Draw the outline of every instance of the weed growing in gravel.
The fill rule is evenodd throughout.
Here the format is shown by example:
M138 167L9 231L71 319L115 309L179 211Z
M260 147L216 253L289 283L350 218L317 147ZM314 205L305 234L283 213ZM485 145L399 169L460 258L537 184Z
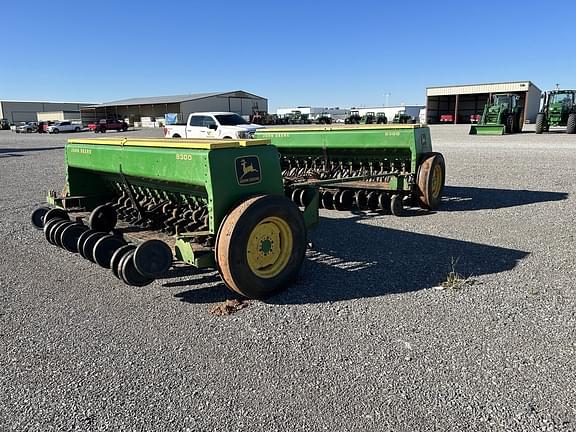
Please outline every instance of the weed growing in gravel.
M451 271L447 275L446 280L442 282L440 286L436 289L444 289L448 288L453 289L460 289L466 286L470 286L474 285L478 281L470 276L469 277L465 277L459 273L456 269L459 260L459 256L458 258L451 257Z

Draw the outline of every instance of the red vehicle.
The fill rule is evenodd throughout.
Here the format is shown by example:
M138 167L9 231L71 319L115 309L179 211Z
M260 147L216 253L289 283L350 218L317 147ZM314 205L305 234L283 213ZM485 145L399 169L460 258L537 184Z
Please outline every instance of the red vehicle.
M88 129L93 131L96 133L100 132L103 133L107 132L108 130L125 131L128 129L128 124L122 120L110 119L102 119L97 123L92 123L88 124Z
M470 115L470 122L471 124L475 124L479 123L480 119L481 119L481 115L479 114L474 114Z
M440 117L440 122L443 123L454 123L454 115L452 114L442 114Z

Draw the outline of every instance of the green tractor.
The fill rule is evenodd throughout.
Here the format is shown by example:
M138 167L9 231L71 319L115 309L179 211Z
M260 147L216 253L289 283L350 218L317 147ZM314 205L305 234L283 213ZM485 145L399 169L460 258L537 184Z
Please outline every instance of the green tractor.
M396 113L392 121L393 124L415 124L415 118L409 115L404 112L399 112L397 113Z
M478 124L472 125L469 133L476 135L499 135L517 133L521 132L522 128L522 109L519 105L519 95L506 93L504 94L496 94L492 96L492 101L486 104L482 115Z
M550 126L566 126L566 134L576 134L576 90L556 90L546 92L543 97L542 111L537 115L536 119L535 130L537 134L549 131Z
M326 112L322 112L316 117L315 122L317 124L332 124L332 118L330 113Z
M362 124L375 124L376 122L376 116L374 112L366 112L365 115L362 116L359 123Z
M293 110L292 112L287 115L289 124L310 124L309 115L301 112L302 111L297 110Z
M345 124L360 124L360 122L362 118L360 115L358 110L351 110L349 115L345 120Z
M377 112L376 115L376 123L379 124L387 124L388 122L388 120L385 113L383 112Z

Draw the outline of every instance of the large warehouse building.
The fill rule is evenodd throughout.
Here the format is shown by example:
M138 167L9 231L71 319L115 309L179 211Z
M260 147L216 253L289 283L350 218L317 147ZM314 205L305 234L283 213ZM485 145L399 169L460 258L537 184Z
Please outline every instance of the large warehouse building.
M128 119L130 124L140 122L143 118L164 119L165 114L178 114L182 121L191 113L201 111L219 111L234 112L244 116L252 115L256 111L268 111L268 103L267 99L244 91L240 91L207 93L127 99L81 108L82 122L85 124L105 118L115 118Z
M441 116L445 114L452 115L453 123L470 123L470 116L474 114L482 114L485 105L494 93L512 93L520 96L519 104L523 109L524 121L534 122L539 109L540 103L541 90L530 81L513 82L491 83L455 86L433 87L427 87L426 114L428 123L438 123Z
M38 121L38 113L55 112L65 112L76 119L80 119L80 111L82 107L93 105L89 103L65 102L20 101L0 101L0 118L6 119L11 123ZM55 121L58 118L48 118Z

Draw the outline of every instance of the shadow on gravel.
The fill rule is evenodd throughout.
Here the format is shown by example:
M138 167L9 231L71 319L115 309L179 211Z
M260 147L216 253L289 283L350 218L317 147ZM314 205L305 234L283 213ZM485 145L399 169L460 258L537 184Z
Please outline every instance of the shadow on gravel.
M56 150L60 150L66 148L63 146L59 146L57 147L47 147L25 148L0 148L0 156L5 153L10 153L12 157L13 156L23 156L16 153L33 152L45 151Z
M348 219L331 219L323 218L318 228L310 236L315 248L308 251L303 270L298 281L283 292L266 300L270 304L295 304L320 303L381 296L393 293L409 292L437 286L446 280L448 274L452 269L452 260L457 259L456 271L465 277L499 273L514 268L518 261L526 257L528 252L380 227L376 227L362 223L365 217L355 217ZM217 274L213 273L182 282L167 283L163 286L192 286L200 283L215 282L215 286L188 290L174 295L182 301L192 303L208 303L219 302L237 297L220 282Z
M441 212L468 211L505 208L543 202L547 202L564 200L568 198L569 193L538 191L501 189L466 187L460 187L446 186L444 189L442 203L440 210Z
M456 271L465 277L499 273L513 269L519 261L527 256L528 252L380 227L376 227L361 223L358 217L344 220L323 219L317 230L313 231L311 237L314 242L314 249L307 254L306 267L298 283L276 296L268 299L268 303L287 304L318 303L379 296L389 294L415 291L440 285L452 269L452 260L458 260ZM339 232L346 235L333 235Z

